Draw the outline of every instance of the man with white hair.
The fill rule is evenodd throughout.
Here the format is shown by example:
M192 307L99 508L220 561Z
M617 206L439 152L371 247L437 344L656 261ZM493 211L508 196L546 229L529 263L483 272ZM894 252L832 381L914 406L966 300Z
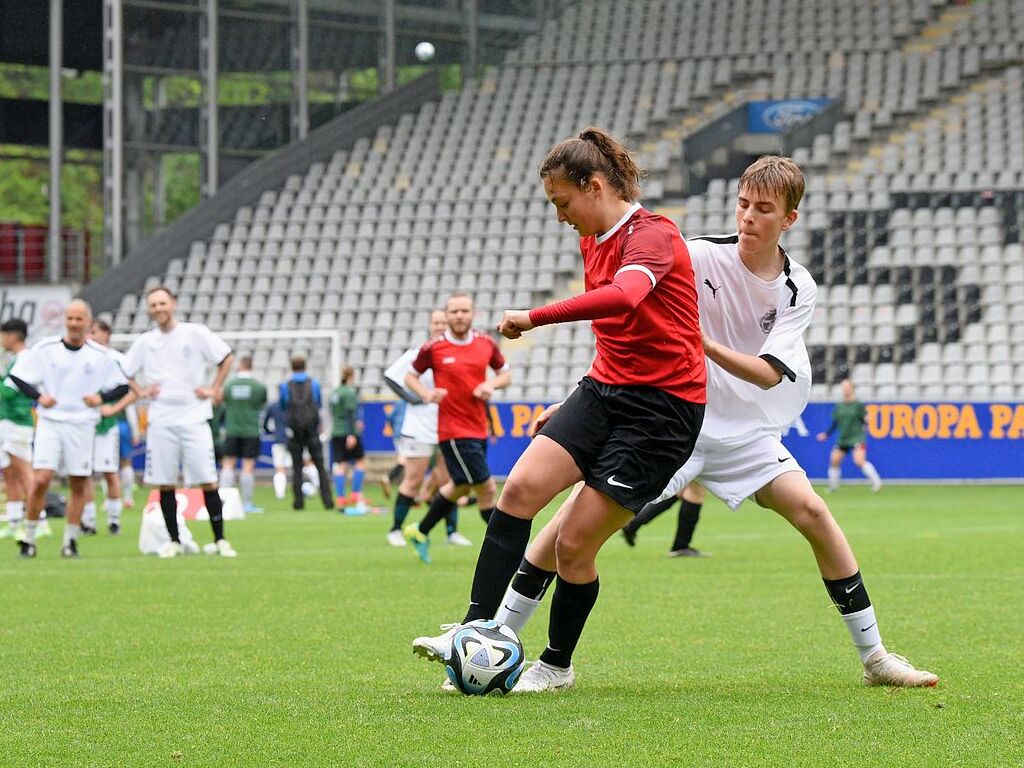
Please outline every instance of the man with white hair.
M38 422L36 428L33 460L34 478L28 502L24 535L20 543L20 556L30 558L36 555L36 530L49 485L58 469L63 467L67 474L70 489L62 551L62 557L78 557L77 542L88 483L93 471L93 455L96 426L100 418L99 407L105 402L115 402L129 392L125 376L115 360L106 349L86 337L92 321L91 308L85 301L74 300L65 309L65 335L45 338L32 347L28 355L19 357L9 374L10 380L37 405Z

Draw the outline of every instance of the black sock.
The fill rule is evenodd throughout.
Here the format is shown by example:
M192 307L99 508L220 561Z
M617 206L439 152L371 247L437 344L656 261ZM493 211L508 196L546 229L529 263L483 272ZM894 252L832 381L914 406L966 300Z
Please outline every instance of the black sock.
M456 506L456 502L447 499L438 491L431 500L428 510L425 516L421 521L419 525L419 530L423 535L428 535L435 525L447 516L452 507Z
M175 490L160 490L160 506L167 530L170 537L171 541L180 543L179 532L177 521L177 510Z
M494 511L494 506L489 508L480 508L479 511L482 518L485 523L489 523L491 517Z
M212 490L204 490L203 495L215 541L219 540L224 538L224 526L222 512L222 502L217 489Z
M689 548L696 527L698 523L702 504L695 504L683 499L680 506L676 534L671 550L676 551Z
M471 592L471 601L464 622L480 619L489 619L493 617L510 582L525 554L529 542L532 520L525 520L513 517L495 508L488 525L478 557Z
M542 569L532 564L524 556L512 581L511 585L514 590L522 596L532 600L538 601L542 600L549 586L555 578L556 572Z
M393 525L392 530L399 530L402 526L414 502L413 498L399 492L396 497L393 512Z
M458 505L454 504L446 516L446 531L449 536L456 532L458 528L459 512Z
M396 484L400 483L404 476L404 466L400 464L395 464L388 473L387 476L389 480L392 484Z
M642 509L624 528L630 532L634 533L668 509L675 503L676 497L673 496L659 502L652 502L645 505Z
M834 604L843 615L857 612L870 607L871 603L863 583L861 575L859 571L850 577L834 580L823 579L824 584Z
M572 655L579 640L588 617L597 599L599 591L599 579L587 584L572 584L558 576L552 601L549 620L549 643L539 658L545 663L566 669L571 665Z

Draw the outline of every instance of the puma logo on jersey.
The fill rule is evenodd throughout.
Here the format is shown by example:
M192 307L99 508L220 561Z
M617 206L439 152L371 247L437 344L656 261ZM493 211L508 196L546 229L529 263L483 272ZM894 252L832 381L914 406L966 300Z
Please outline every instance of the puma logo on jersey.
M634 231L634 225L631 224L628 229L627 231L627 235L632 235Z
M713 299L717 298L717 292L721 287L721 285L717 287L713 286L709 279L705 279L704 284L708 286L712 291Z

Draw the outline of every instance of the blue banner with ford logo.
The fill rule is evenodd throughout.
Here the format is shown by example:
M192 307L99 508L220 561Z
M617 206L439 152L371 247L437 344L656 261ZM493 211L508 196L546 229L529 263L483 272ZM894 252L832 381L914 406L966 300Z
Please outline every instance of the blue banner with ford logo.
M826 98L816 98L812 99L800 99L757 101L747 102L748 122L748 133L780 133L811 118L830 104L833 100Z

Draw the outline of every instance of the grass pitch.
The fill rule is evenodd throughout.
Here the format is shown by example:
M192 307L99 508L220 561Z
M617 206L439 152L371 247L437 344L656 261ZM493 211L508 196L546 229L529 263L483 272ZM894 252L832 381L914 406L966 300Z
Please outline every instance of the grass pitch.
M889 487L877 496L853 486L827 498L856 550L887 646L943 677L936 690L892 690L862 687L858 659L818 577L808 545L780 519L750 503L734 514L709 497L694 544L715 553L709 560L668 559L674 510L642 531L635 550L613 538L600 557L602 592L575 658L578 686L567 694L479 699L441 692L442 669L412 656L409 640L463 614L477 549L449 547L435 531L432 566L385 544L386 516L349 518L316 509L295 514L263 489L258 497L268 513L227 527L240 556L235 561L199 556L164 562L137 554L138 512L127 512L123 536L85 538L80 562L59 559L59 538L41 540L39 558L21 562L8 541L0 565L6 599L0 623L0 766L658 766L1021 766L1024 762L1024 489L1018 487ZM543 608L522 637L530 659L543 649L547 620ZM463 511L463 531L478 545L484 529L475 511ZM208 524L191 524L200 542L209 540Z

